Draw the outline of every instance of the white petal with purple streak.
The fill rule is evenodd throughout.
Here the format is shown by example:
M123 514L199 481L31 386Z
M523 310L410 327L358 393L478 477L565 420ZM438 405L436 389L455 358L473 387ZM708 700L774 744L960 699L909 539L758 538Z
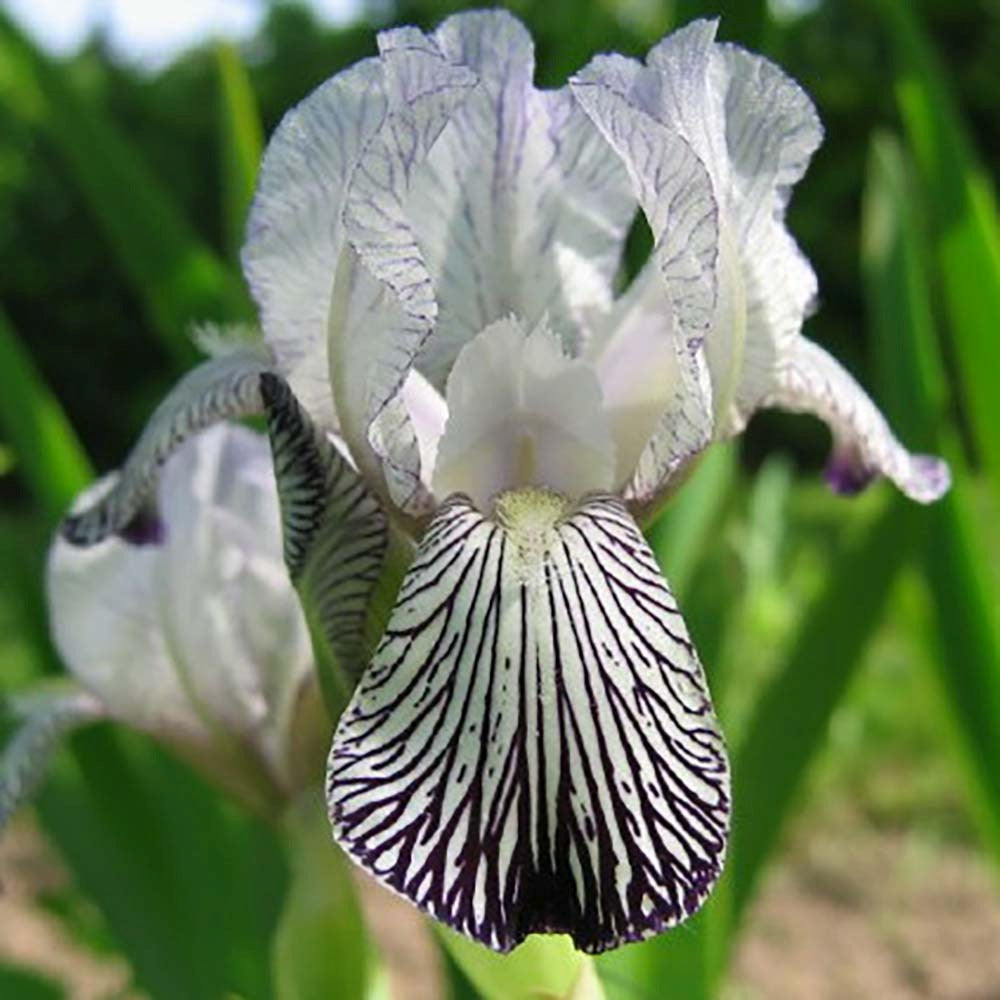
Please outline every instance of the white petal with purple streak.
M729 815L729 770L702 672L679 611L646 543L618 498L597 495L573 507L552 493L528 490L504 495L493 519L484 518L465 498L453 497L437 511L405 579L385 635L337 729L330 760L328 794L335 836L347 853L381 881L452 927L504 952L533 932L569 932L578 946L593 953L649 936L690 916L702 903L723 866Z
M567 89L541 92L533 87L534 57L532 37L516 19L502 10L459 14L443 22L431 38L447 58L472 68L482 84L452 117L415 180L408 211L435 285L440 308L436 331L423 352L421 366L436 385L443 388L448 369L462 346L488 325L514 312L531 328L545 315L565 346L573 347L588 309L606 307L635 201L620 162L591 126Z
M827 422L833 437L833 450L827 476L831 486L840 493L856 493L878 474L887 477L909 498L925 504L939 499L950 487L950 473L946 462L933 456L909 453L896 439L882 414L854 378L825 350L805 338L799 338L792 349L783 355L775 389L762 403L794 412L812 414Z

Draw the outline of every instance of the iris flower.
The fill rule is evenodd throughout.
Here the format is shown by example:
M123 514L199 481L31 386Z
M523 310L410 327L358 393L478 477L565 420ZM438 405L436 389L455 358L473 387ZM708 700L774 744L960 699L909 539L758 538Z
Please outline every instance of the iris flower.
M156 521L148 506L158 466L177 440L217 419L263 410L268 414L293 578L319 631L334 635L341 590L366 579L384 551L375 544L342 561L338 581L304 588L296 572L334 551L325 489L345 476L357 498L378 499L340 541L363 538L377 509L416 547L380 641L365 666L354 654L333 657L354 688L336 729L328 769L328 799L335 840L360 866L437 919L501 952L533 932L564 932L591 953L649 936L693 914L723 869L730 812L729 766L702 669L679 609L640 530L711 441L738 433L756 409L772 406L819 416L832 431L831 483L851 492L881 474L916 501L932 501L949 485L943 462L906 452L855 379L800 330L818 291L813 271L783 224L789 195L821 140L821 125L806 93L769 61L715 40L715 22L698 21L656 44L644 61L600 55L556 91L533 87L533 41L507 12L477 12L450 17L431 35L406 27L379 34L379 54L336 75L288 113L267 147L243 252L245 274L260 310L265 346L212 359L185 380L161 408L109 495L65 524L65 536L79 545ZM643 212L655 242L648 264L623 292L617 283L624 242L637 212Z
M13 707L26 721L8 748L0 775L0 823L33 788L56 741L66 730L101 719L117 720L154 735L250 807L271 816L300 790L322 779L321 759L331 731L320 696L307 623L283 564L279 511L270 452L266 439L242 427L220 425L183 444L167 461L157 490L162 522L136 522L130 541L112 536L86 549L57 538L49 553L46 588L54 642L75 682L28 694ZM106 478L83 493L78 505L90 506L113 485Z

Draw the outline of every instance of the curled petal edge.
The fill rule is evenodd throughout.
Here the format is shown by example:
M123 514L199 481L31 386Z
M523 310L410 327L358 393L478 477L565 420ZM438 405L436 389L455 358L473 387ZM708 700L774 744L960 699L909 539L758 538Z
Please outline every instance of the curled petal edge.
M826 475L827 481L835 492L851 495L858 492L878 475L888 478L910 499L924 504L936 501L947 492L951 484L950 471L946 462L938 457L908 452L896 439L883 415L857 382L836 360L818 345L804 338L798 338L779 362L775 389L765 397L762 405L818 416L830 427L834 444Z

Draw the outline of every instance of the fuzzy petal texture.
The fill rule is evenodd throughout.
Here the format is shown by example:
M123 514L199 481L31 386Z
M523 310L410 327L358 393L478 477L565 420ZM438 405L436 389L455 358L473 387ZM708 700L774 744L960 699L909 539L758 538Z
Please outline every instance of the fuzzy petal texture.
M729 769L702 672L676 604L640 532L617 498L594 496L574 508L554 494L528 490L500 498L497 521L484 518L464 497L453 498L439 508L403 584L386 633L338 727L330 759L328 795L335 836L345 851L375 877L438 919L496 950L508 951L531 932L568 932L581 949L597 952L646 937L687 918L700 906L720 873L728 835Z

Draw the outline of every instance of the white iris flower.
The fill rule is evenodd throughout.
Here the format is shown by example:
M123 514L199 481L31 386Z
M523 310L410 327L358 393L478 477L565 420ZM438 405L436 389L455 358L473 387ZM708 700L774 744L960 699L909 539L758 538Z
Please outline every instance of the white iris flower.
M319 693L308 629L283 563L279 511L268 441L243 427L220 425L185 443L167 461L158 489L162 539L141 547L115 537L85 549L58 538L49 553L48 596L55 643L71 673L101 702L106 715L157 735L215 779L257 808L271 808L318 778L313 756L330 730ZM108 489L105 481L83 494L82 505Z
M408 27L379 35L379 54L335 76L287 115L267 148L242 260L260 309L266 347L229 352L192 373L165 402L106 499L66 523L66 538L84 544L147 524L156 471L176 439L221 418L262 409L268 414L284 517L286 557L313 622L350 678L357 636L337 618L341 599L364 597L385 548L372 499L418 545L382 637L341 716L329 761L329 804L336 840L361 866L436 918L500 951L534 931L568 932L583 950L600 951L674 925L699 908L723 867L730 809L728 764L700 664L673 597L638 527L710 441L737 433L757 407L772 406L816 414L832 428L834 486L853 490L880 473L917 501L932 501L948 487L948 470L939 460L907 453L857 383L800 329L817 291L814 274L783 224L785 205L822 135L814 107L800 88L766 60L715 40L714 22L697 22L657 44L643 63L615 56L599 56L558 91L534 89L532 39L512 15L487 11L451 17L429 36ZM626 292L615 293L623 243L637 211L644 212L655 241L651 259ZM367 537L331 582L326 561ZM331 506L324 498L338 481L354 500ZM346 515L356 519L334 546L330 532Z

